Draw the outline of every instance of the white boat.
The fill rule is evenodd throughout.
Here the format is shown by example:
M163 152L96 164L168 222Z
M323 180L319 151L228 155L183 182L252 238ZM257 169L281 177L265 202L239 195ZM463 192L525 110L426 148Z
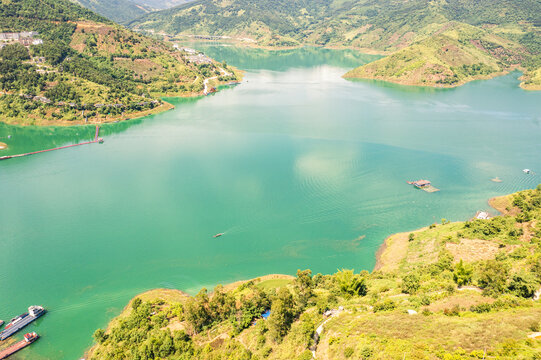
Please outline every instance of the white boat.
M529 169L523 169L523 172L526 174L530 174L531 172L531 170Z

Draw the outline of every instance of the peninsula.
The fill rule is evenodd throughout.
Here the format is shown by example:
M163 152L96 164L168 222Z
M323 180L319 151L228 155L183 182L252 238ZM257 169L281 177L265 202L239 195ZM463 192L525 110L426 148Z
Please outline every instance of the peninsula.
M140 359L226 359L313 359L373 359L380 358L384 354L386 359L501 359L534 358L541 353L541 307L539 300L541 281L541 185L534 189L494 199L489 202L503 214L489 219L450 223L446 221L419 230L390 236L379 253L376 267L372 273L343 269L332 275L312 274L310 270L298 271L296 277L282 276L263 277L223 287L219 285L210 293L203 289L193 297L176 290L153 290L135 297L118 317L112 320L107 329L94 332L96 343L86 356L91 360L133 357Z
M35 125L67 125L110 122L142 116L173 108L159 98L166 96L198 96L207 94L207 88L239 81L241 73L224 63L219 63L201 54L174 47L170 44L133 32L67 0L47 0L36 2L28 0L0 2L0 121L10 124Z

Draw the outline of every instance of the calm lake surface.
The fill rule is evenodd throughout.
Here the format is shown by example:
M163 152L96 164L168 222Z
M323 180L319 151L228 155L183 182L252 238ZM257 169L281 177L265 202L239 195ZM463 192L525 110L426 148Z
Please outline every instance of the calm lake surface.
M8 320L24 311L29 304L43 304L50 312L27 329L39 332L43 339L19 355L20 359L78 359L92 342L92 331L106 325L136 293L157 287L176 288L193 293L204 287L272 273L294 274L297 269L311 268L314 273L331 273L340 268L371 269L375 263L374 254L387 235L410 230L444 219L464 220L487 207L488 198L536 186L541 180L541 92L528 92L519 88L518 73L486 81L474 82L456 89L430 89L406 87L371 81L346 81L341 77L347 70L378 58L349 51L306 49L273 52L214 45L196 45L211 56L247 71L243 83L202 99L170 99L177 109L144 119L103 126L104 145L95 144L0 162L0 319ZM94 127L50 128L23 128L0 125L0 140L11 146L0 155L30 151L92 139ZM404 182L421 178L430 180L442 191L431 194L414 189ZM533 169L538 174L524 175L523 168ZM211 237L220 231L226 234L218 239ZM489 181L498 175L503 183Z

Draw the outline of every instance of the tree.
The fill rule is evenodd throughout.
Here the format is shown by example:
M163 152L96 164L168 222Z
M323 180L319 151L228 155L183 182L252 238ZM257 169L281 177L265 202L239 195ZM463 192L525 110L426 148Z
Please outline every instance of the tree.
M285 287L281 287L272 304L270 317L268 321L269 327L269 332L274 339L280 340L287 334L294 319L294 312L293 314L294 304L293 297L289 290Z
M419 290L420 286L420 279L418 275L416 274L409 274L405 276L404 276L402 280L402 289L403 293L410 294L414 294Z
M496 296L505 292L506 288L506 284L508 276L508 268L502 263L496 260L488 260L482 267L480 273L479 281L479 286L484 289L484 294L492 296Z
M410 241L410 242L414 240L415 238L415 237L414 233L410 233L408 236L408 241Z
M462 260L462 258L459 263L456 266L453 273L453 278L458 287L461 287L470 283L471 281L473 270L470 266L464 264Z
M296 292L298 295L299 308L302 310L308 303L313 294L314 280L313 282L311 270L308 269L301 272L300 268L297 272L297 277L294 282L294 285Z
M107 338L107 335L106 335L104 330L102 329L98 329L94 332L93 336L96 341L98 344L102 344Z
M335 274L335 277L338 283L340 290L344 293L348 295L355 295L362 296L366 295L367 291L367 287L366 283L365 278L359 275L354 274L353 270L342 269Z
M530 273L526 273L522 272L514 275L512 280L509 286L509 290L513 292L518 296L526 298L532 298L539 287L539 284L536 278Z
M138 307L142 304L142 300L139 298L135 298L132 303L132 309L136 311L137 311Z
M0 50L0 58L7 61L8 60L19 61L31 59L27 48L21 44L16 43L11 45L7 45Z

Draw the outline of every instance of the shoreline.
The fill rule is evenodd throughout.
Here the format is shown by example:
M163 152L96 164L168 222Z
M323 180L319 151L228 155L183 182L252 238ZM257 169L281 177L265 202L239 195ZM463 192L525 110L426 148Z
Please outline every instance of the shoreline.
M372 271L379 271L386 267L390 267L392 265L386 262L386 257L392 257L396 252L400 252L402 246L407 248L408 242L407 236L408 237L410 233L416 233L428 229L428 225L421 228L410 231L395 233L388 236L380 246L375 254L376 262ZM497 196L491 198L487 201L489 206L501 214L497 216L514 214L514 212L507 209L511 202L512 193L507 195ZM401 246L397 246L396 242L399 242L402 241Z
M104 329L106 333L119 321L129 315L131 311L131 304L137 297L144 301L158 298L163 299L165 298L170 301L182 301L192 297L190 294L178 289L156 288L154 289L147 290L133 296L123 308L119 314L111 319L109 321ZM253 281L257 284L271 280L294 280L295 276L284 274L278 274L269 274L245 280L240 280L224 285L223 286L224 291L231 291L245 283ZM92 346L85 350L81 359L89 359L98 344L93 342Z
M3 121L0 117L0 123L12 126L57 126L62 127L88 125L95 125L108 124L138 119L151 115L155 115L161 113L174 109L174 105L163 99L166 98L195 98L207 96L202 91L197 93L177 94L161 94L157 97L161 99L162 104L154 108L131 113L127 114L123 116L121 115L113 117L100 121L95 118L90 118L87 123L83 120L68 121L64 119L52 120L42 120L34 123L22 122L9 122ZM234 68L234 73L238 79L234 84L240 84L244 77L244 71ZM230 82L223 83L217 82L216 89L220 86L227 86L231 85Z
M516 69L508 69L503 71L494 73L487 75L482 75L474 77L470 79L464 80L452 85L442 84L429 84L412 81L405 80L403 81L399 79L395 80L390 78L382 77L360 76L356 76L348 75L348 72L341 77L347 80L370 80L381 81L394 84L405 86L419 87L435 89L452 89L460 87L468 83L475 81L484 80L488 80L493 79L500 76L504 76L509 74ZM523 88L522 83L518 86Z

